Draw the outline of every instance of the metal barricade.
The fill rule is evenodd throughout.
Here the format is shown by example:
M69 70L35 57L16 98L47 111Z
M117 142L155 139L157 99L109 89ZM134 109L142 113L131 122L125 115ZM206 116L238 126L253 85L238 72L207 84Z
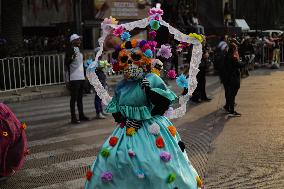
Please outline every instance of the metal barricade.
M64 83L64 54L57 54L53 55L41 55L37 56L17 57L10 58L0 59L0 92L4 92L16 90L21 89L28 87L35 87L42 86L59 84Z
M264 64L268 64L272 63L273 59L273 47L270 45L264 45L262 49L262 63ZM282 42L280 45L280 63L284 63L284 45Z

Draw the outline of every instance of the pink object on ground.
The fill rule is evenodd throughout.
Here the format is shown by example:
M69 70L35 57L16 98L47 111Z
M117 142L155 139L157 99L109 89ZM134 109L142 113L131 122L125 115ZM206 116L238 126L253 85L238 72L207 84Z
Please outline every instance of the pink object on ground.
M21 123L17 118L13 112L7 106L0 102L0 176L11 176L23 166L25 154L28 152L27 147L27 140L26 135Z

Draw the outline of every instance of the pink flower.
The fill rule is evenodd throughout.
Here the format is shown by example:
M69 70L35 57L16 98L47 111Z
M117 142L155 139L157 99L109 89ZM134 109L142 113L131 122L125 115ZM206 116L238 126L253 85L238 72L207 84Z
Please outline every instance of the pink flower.
M161 56L167 59L171 57L172 55L171 51L171 47L168 45L162 45L157 54L157 56Z
M148 13L149 16L157 14L159 15L163 15L163 13L164 13L162 9L158 8L151 8Z
M114 35L118 37L124 32L124 27L122 26L117 27L115 30L114 28L113 35Z
M157 42L155 41L148 41L148 43L152 51L155 51L156 50Z
M175 79L177 74L176 74L175 70L169 70L167 74L168 77L172 79Z
M150 43L146 43L141 49L144 53L147 49L151 49L150 45L148 44Z

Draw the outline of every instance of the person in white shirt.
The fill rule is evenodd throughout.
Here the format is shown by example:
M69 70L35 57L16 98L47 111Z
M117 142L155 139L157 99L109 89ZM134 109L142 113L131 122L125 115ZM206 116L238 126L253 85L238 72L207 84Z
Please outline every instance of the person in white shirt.
M76 124L80 123L80 121L87 121L90 119L84 115L83 108L83 102L82 102L84 87L85 79L83 63L83 56L79 48L81 44L81 39L79 35L75 34L73 34L70 38L70 47L66 52L65 60L66 76L66 81L69 82L70 96L71 94L70 105L71 119L71 123ZM79 114L79 119L77 119L75 111L75 105L77 101L77 106Z

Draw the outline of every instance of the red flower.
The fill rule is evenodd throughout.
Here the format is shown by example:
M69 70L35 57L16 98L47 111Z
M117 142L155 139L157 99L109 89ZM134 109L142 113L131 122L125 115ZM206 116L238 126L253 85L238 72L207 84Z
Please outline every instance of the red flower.
M27 127L28 126L24 123L19 127L23 130L25 130Z
M162 137L158 137L156 140L156 146L159 148L163 148L165 146L164 141Z
M93 173L91 171L87 171L86 176L87 180L90 181L92 177Z
M114 147L117 143L118 142L118 138L116 137L111 137L109 140L109 142L110 146Z

